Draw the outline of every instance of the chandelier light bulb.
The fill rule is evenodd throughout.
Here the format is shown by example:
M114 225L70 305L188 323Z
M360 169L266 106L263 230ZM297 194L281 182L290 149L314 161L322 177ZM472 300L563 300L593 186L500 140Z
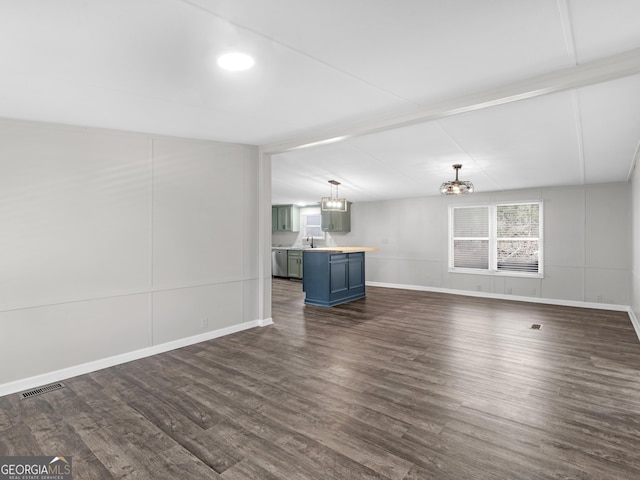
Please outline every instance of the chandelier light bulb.
M331 187L330 197L322 197L321 202L321 211L327 211L346 212L348 207L347 201L343 198L339 198L338 191L338 187L341 183L334 180L329 180ZM335 188L335 196L334 193L334 186Z

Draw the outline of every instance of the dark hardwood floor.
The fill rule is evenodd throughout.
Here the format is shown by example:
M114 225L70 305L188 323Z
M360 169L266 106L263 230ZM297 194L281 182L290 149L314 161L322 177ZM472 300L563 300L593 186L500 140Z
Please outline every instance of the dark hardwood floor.
M75 479L141 478L148 479L306 480L333 479L454 480L477 479L640 479L640 345L626 313L511 302L442 294L368 287L367 298L333 308L303 306L300 282L273 280L273 325L248 331L67 380L66 388L22 401L17 394L0 398L0 455L72 455ZM544 325L539 331L529 328L535 323Z

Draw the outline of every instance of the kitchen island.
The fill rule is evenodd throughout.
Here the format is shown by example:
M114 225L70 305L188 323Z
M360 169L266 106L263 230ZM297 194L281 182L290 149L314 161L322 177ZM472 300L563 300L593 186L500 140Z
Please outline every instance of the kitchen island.
M362 298L366 295L365 286L365 252L376 250L378 248L366 247L323 247L303 250L304 273L303 278L303 290L306 294L304 304L330 307Z

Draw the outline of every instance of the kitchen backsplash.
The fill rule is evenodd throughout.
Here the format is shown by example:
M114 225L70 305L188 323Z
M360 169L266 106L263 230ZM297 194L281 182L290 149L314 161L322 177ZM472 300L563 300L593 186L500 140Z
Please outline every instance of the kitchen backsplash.
M289 246L298 245L307 246L311 244L304 236L302 232L274 232L272 235L272 246ZM336 234L333 236L329 233L325 233L325 239L314 238L313 242L315 246L322 247L326 246L331 247L340 245L340 237L345 235Z

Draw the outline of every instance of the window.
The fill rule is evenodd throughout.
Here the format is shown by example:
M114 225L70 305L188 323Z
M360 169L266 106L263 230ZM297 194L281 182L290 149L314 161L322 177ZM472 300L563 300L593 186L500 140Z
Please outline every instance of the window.
M532 203L496 204L472 206L450 207L450 223L449 269L455 272L529 276L542 277L542 202Z
M304 237L311 237L320 239L324 239L324 233L321 227L321 214L305 214L301 217L303 218Z

